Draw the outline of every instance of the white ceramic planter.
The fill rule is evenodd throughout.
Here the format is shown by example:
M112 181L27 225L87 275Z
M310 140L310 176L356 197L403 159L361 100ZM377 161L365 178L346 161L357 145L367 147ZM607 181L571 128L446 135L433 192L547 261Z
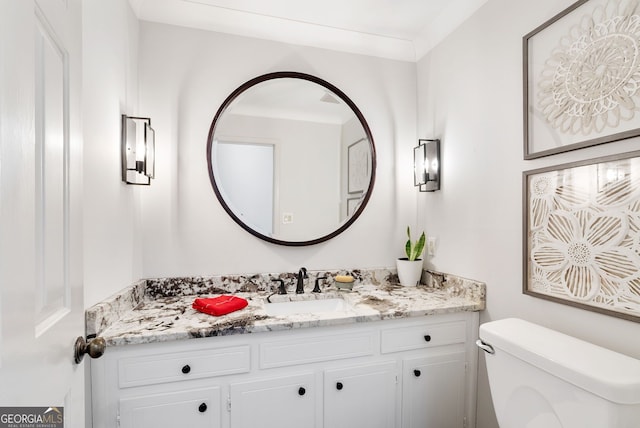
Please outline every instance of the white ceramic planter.
M422 258L414 261L410 261L405 258L403 259L397 259L396 263L397 267L397 271L399 279L401 285L406 286L416 286L419 282L421 278L423 265Z

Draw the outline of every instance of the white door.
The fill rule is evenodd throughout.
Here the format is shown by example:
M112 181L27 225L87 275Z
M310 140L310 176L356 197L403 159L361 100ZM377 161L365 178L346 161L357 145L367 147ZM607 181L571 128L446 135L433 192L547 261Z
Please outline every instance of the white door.
M274 202L274 144L261 144L226 142L221 141L217 146L216 158L219 181L219 186L224 193L225 199L238 218L255 230L266 236L272 236L273 232Z
M0 0L0 309L0 407L64 407L65 427L85 427L84 364L75 365L73 355L75 338L84 334L82 269L81 162L81 25L81 0Z

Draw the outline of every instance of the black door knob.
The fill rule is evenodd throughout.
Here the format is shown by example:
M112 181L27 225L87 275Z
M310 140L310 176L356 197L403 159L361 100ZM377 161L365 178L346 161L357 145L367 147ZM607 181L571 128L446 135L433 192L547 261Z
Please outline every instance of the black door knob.
M207 407L206 403L201 403L198 408L199 412L203 413L206 412L207 408Z
M426 342L430 342L431 341L431 337L430 335L426 335L425 334L424 339Z
M191 369L189 365L184 365L181 370L183 374L189 374Z
M338 390L342 390L343 388L343 384L341 382L337 382L336 387Z
M301 396L305 395L306 391L307 390L303 387L300 387L298 391L298 394Z
M415 376L418 377L421 375L421 371L417 369L416 369L413 371Z

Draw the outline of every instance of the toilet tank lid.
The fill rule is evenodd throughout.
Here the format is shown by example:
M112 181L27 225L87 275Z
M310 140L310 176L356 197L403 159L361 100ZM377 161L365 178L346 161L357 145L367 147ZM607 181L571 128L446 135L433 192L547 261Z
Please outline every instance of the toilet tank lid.
M630 357L544 327L516 318L511 318L485 323L480 326L480 339L489 344L497 351L502 350L551 374L612 402L623 404L640 404L640 361Z

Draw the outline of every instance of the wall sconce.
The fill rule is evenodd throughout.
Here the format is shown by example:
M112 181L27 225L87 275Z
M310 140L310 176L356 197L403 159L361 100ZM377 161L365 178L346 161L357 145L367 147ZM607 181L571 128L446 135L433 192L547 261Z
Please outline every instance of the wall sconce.
M414 148L414 186L419 186L420 192L432 192L440 189L440 139L420 139L418 146Z
M121 148L122 162L122 181L128 184L141 185L150 185L151 180L155 175L155 132L151 127L151 123L150 118L136 117L132 117L122 114L122 144Z

